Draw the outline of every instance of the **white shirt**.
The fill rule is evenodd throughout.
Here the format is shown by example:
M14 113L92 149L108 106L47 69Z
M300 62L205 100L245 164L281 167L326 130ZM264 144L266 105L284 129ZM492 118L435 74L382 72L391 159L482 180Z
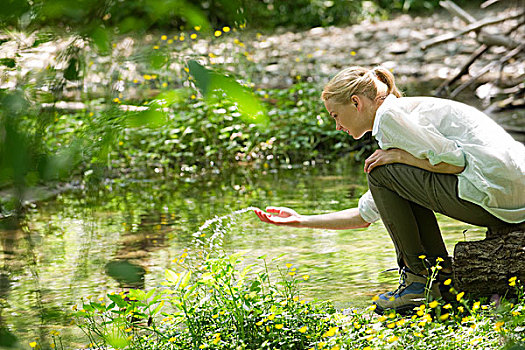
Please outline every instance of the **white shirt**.
M433 165L443 162L466 168L458 175L458 193L460 198L479 205L498 218L506 222L515 223L525 221L525 146L511 137L503 128L482 112L468 105L450 100L428 97L407 97L397 98L393 95L389 95L377 110L372 132L378 142L381 149L399 148L408 152L417 158L426 159ZM380 216L371 194L368 190L359 200L359 213L366 222L376 222Z

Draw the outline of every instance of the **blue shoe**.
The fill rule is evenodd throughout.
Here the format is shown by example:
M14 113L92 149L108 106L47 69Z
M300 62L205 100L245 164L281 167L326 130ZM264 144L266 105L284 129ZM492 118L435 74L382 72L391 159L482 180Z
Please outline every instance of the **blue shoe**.
M394 311L401 314L405 314L411 312L414 308L426 303L426 293L427 277L422 275L415 274L405 268L402 268L400 276L400 286L393 292L389 292L379 295L379 299L373 303L377 306L375 310L378 314L383 314L390 311ZM431 283L429 297L433 299L439 298L441 296L437 283Z

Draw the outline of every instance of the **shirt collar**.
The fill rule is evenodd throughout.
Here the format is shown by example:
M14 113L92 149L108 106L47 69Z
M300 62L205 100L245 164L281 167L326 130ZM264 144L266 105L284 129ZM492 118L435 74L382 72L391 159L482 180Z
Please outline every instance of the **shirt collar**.
M381 117L385 111L386 111L390 104L394 103L397 98L394 94L389 94L379 108L377 109L376 114L374 120L372 131L372 136L374 136L378 133L379 129L379 124Z

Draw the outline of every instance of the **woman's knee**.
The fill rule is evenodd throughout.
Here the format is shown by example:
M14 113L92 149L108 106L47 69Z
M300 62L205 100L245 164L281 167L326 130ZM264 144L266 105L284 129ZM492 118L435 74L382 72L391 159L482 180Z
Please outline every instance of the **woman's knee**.
M374 186L380 185L391 182L392 176L392 175L389 169L394 164L385 164L387 165L382 165L374 168L372 171L367 174L368 181L370 185L376 185Z

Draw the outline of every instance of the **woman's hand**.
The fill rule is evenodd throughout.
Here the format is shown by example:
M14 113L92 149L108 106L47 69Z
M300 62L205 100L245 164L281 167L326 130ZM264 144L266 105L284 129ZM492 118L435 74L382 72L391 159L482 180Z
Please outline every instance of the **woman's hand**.
M365 161L364 169L365 173L370 173L375 167L388 164L397 163L405 164L413 166L436 173L455 174L461 173L466 168L463 166L458 166L442 162L435 165L431 164L428 159L421 159L414 156L408 152L401 149L392 148L387 150L378 149L369 157Z
M292 209L284 207L267 207L265 212L259 209L254 209L255 214L258 216L261 221L277 225L283 225L295 227L300 227L301 220L302 216ZM270 215L274 213L276 215Z
M370 173L375 167L387 164L398 163L403 163L402 158L408 153L400 149L391 149L386 150L378 149L370 156L365 160L364 171L366 173Z

